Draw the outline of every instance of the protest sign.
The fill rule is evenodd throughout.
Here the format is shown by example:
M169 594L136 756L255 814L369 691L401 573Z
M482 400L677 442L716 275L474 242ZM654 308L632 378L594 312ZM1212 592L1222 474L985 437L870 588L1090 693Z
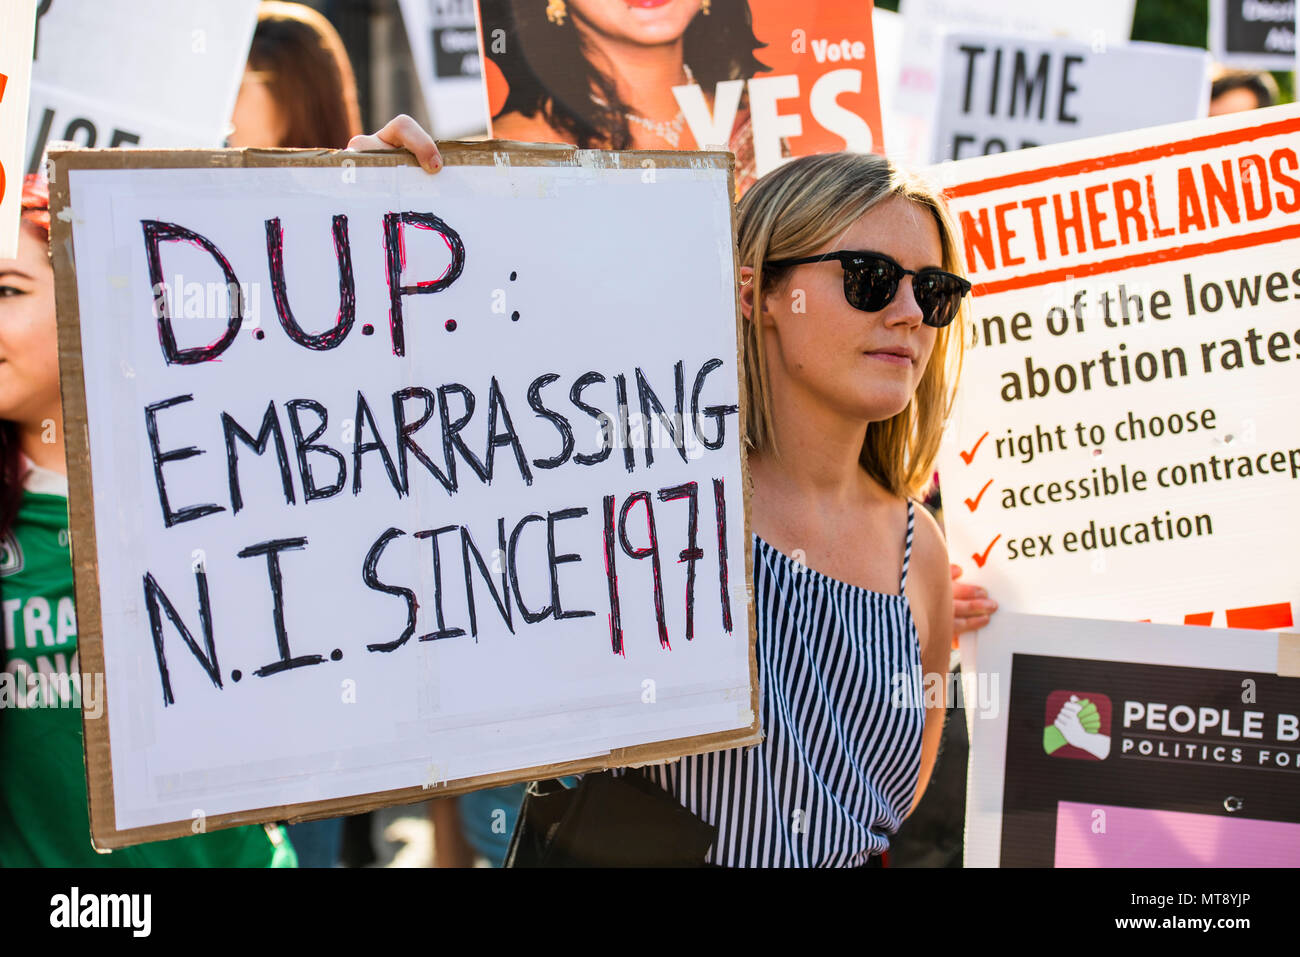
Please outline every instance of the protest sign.
M1041 2L1037 0L1001 0L996 5L979 0L903 0L899 8L903 19L902 64L895 104L902 137L888 141L888 153L896 160L912 166L926 162L933 152L931 123L935 114L942 64L942 37L945 30L991 32L1072 39L1086 44L1097 54L1127 41L1131 31L1135 0L1106 0L1084 6Z
M1073 40L1045 39L963 31L945 35L931 158L936 162L1025 148L1204 117L1208 113L1210 57L1203 50L1152 43L1133 43L1094 52L1093 47Z
M1275 867L1300 865L1300 635L1022 615L1001 611L976 635L962 636L963 662L973 644L978 650L979 686L991 688L996 700L978 702L981 711L972 721L965 855L966 866L1147 867Z
M872 13L872 26L877 78L878 97L880 105L882 134L884 142L891 143L901 140L894 104L902 68L901 57L903 22L898 13L873 6Z
M400 8L434 135L442 140L486 132L488 124L483 91L481 61L477 32L474 0L400 0Z
M1209 48L1218 62L1243 69L1287 71L1295 69L1297 18L1297 6L1294 0L1209 0Z
M963 161L941 167L974 289L963 381L938 462L951 554L1009 610L1034 613L1266 628L1290 626L1300 594L1289 544L1300 535L1300 424L1293 413L1300 396L1300 329L1293 304L1300 298L1300 158L1300 108L1287 106Z
M866 152L882 148L870 3L862 0L817 0L795 6L776 0L691 0L618 6L618 11L595 10L578 1L520 4L502 0L479 0L480 32L488 64L485 77L494 137L573 143L586 147L622 146L628 136L655 148L729 147L736 155L739 191L792 156L841 150ZM621 100L628 90L662 107L652 115L641 115Z
M219 147L225 139L256 22L258 0L126 0L112 4L93 0L47 0L39 6L27 138L27 172L35 172L49 143L62 140L86 147Z
M23 146L28 104L36 0L14 0L0 8L0 258L16 257L21 206Z
M737 355L738 317L730 154L593 153L555 146L513 150L449 143L436 178L410 166L412 157L277 151L54 152L55 258L82 668L105 675L107 718L86 720L92 829L104 847L253 821L316 817L483 786L756 743L758 727Z

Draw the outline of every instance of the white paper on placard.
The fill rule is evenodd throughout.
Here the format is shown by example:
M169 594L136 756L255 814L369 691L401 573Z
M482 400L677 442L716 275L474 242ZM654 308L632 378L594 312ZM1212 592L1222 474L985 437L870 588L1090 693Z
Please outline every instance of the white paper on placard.
M613 749L750 725L745 525L740 461L731 208L725 169L634 169L452 166L433 178L413 168L70 171L71 198L94 491L116 820L121 829L208 815L427 784L605 754ZM330 329L341 314L334 234L351 256L356 321L335 348L296 345L278 314L267 242L283 249L283 303L308 336ZM227 278L198 239L159 242L160 304L156 306L144 232L165 221L191 230L223 254L245 303L242 326L228 323ZM218 361L165 362L158 317L165 307L177 350L201 348L236 330ZM205 645L198 603L210 599L213 650ZM387 270L403 293L396 333ZM682 436L677 443L660 423L656 401ZM610 221L643 223L639 230L609 229ZM437 216L397 224L404 211ZM161 635L166 681L152 635Z
M939 83L942 31L948 29L1069 38L1082 42L1099 52L1129 40L1136 0L1108 0L1083 6L1026 0L1003 0L995 5L977 0L901 0L900 11L903 18L902 63L895 109L904 128L901 140L889 143L890 157L907 165L925 164L932 153L930 125L935 114Z
M969 867L1294 866L1300 855L1300 776L1294 768L1300 752L1300 679L1278 677L1278 636L1271 633L1040 616L1001 611L977 635L963 636L963 659L968 645L977 645L981 677L1000 690L996 705L968 714L971 729L964 864Z
M1268 71L1294 70L1297 51L1296 36L1300 29L1300 14L1294 0L1209 0L1208 47L1217 62L1240 69Z
M27 141L27 170L35 172L49 143L61 140L88 147L217 147L225 140L256 23L258 0L124 0L110 4L94 0L56 0L38 18Z
M1300 362L1300 330L1294 320L1300 281L1295 239L1300 236L1300 108L1289 106L946 164L942 169L952 211L962 227L965 263L975 284L962 385L938 461L951 554L1010 611L1247 627L1283 627L1293 624L1300 588L1287 544L1300 535L1300 426L1292 411L1300 397L1293 363Z
M17 254L23 171L23 151L29 95L33 35L35 20L36 0L14 0L0 7L0 258L13 258Z
M435 137L449 139L484 133L488 130L488 119L482 81L482 69L474 0L398 0Z
M1202 118L1208 113L1210 56L1203 50L1152 43L1131 43L1094 52L1093 46L1069 39L1046 39L960 31L943 36L932 162L940 162ZM1138 86L1144 90L1141 98L1130 95Z

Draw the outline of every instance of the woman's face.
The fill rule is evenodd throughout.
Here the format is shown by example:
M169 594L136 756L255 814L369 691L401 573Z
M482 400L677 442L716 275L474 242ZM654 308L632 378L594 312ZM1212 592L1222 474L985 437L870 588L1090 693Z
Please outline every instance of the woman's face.
M938 330L922 324L922 312L914 298L911 275L901 279L894 299L878 312L861 311L848 304L844 296L843 267L835 260L793 267L782 284L764 295L765 346L772 391L795 390L801 397L837 411L846 418L868 422L888 419L905 409L922 378L935 343ZM892 197L862 216L841 237L819 248L813 255L840 250L871 251L890 257L907 269L942 268L942 248L937 224L931 212L901 197Z
M39 426L42 421L57 414L60 402L53 273L48 260L46 240L41 230L24 223L21 228L17 259L0 259L0 418Z
M227 145L232 148L274 148L279 146L285 135L287 124L265 82L254 72L246 68L231 119L233 131L227 138Z
M682 36L692 19L701 11L701 0L568 0L568 6L575 18L594 31L614 40L651 46L675 42Z

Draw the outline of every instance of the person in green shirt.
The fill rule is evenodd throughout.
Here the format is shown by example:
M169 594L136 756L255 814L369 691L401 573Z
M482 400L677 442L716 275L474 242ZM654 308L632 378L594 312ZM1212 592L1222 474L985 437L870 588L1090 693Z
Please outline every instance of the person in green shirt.
M0 666L0 866L117 867L296 867L294 850L281 826L244 826L100 853L91 844L83 747L82 708L92 720L102 718L105 699L103 677L83 674L79 663L67 505L67 484L58 372L53 273L48 260L48 188L40 178L30 175L24 183L18 258L0 260Z

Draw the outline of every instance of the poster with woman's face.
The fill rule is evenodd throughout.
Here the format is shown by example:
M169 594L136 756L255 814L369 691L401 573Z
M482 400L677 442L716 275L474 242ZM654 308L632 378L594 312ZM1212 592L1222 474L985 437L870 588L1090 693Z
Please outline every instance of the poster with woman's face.
M883 152L869 0L812 0L796 4L783 0L478 0L480 36L485 56L485 79L493 138L570 143L589 149L731 149L737 156L737 186L741 189L791 156L842 150Z

